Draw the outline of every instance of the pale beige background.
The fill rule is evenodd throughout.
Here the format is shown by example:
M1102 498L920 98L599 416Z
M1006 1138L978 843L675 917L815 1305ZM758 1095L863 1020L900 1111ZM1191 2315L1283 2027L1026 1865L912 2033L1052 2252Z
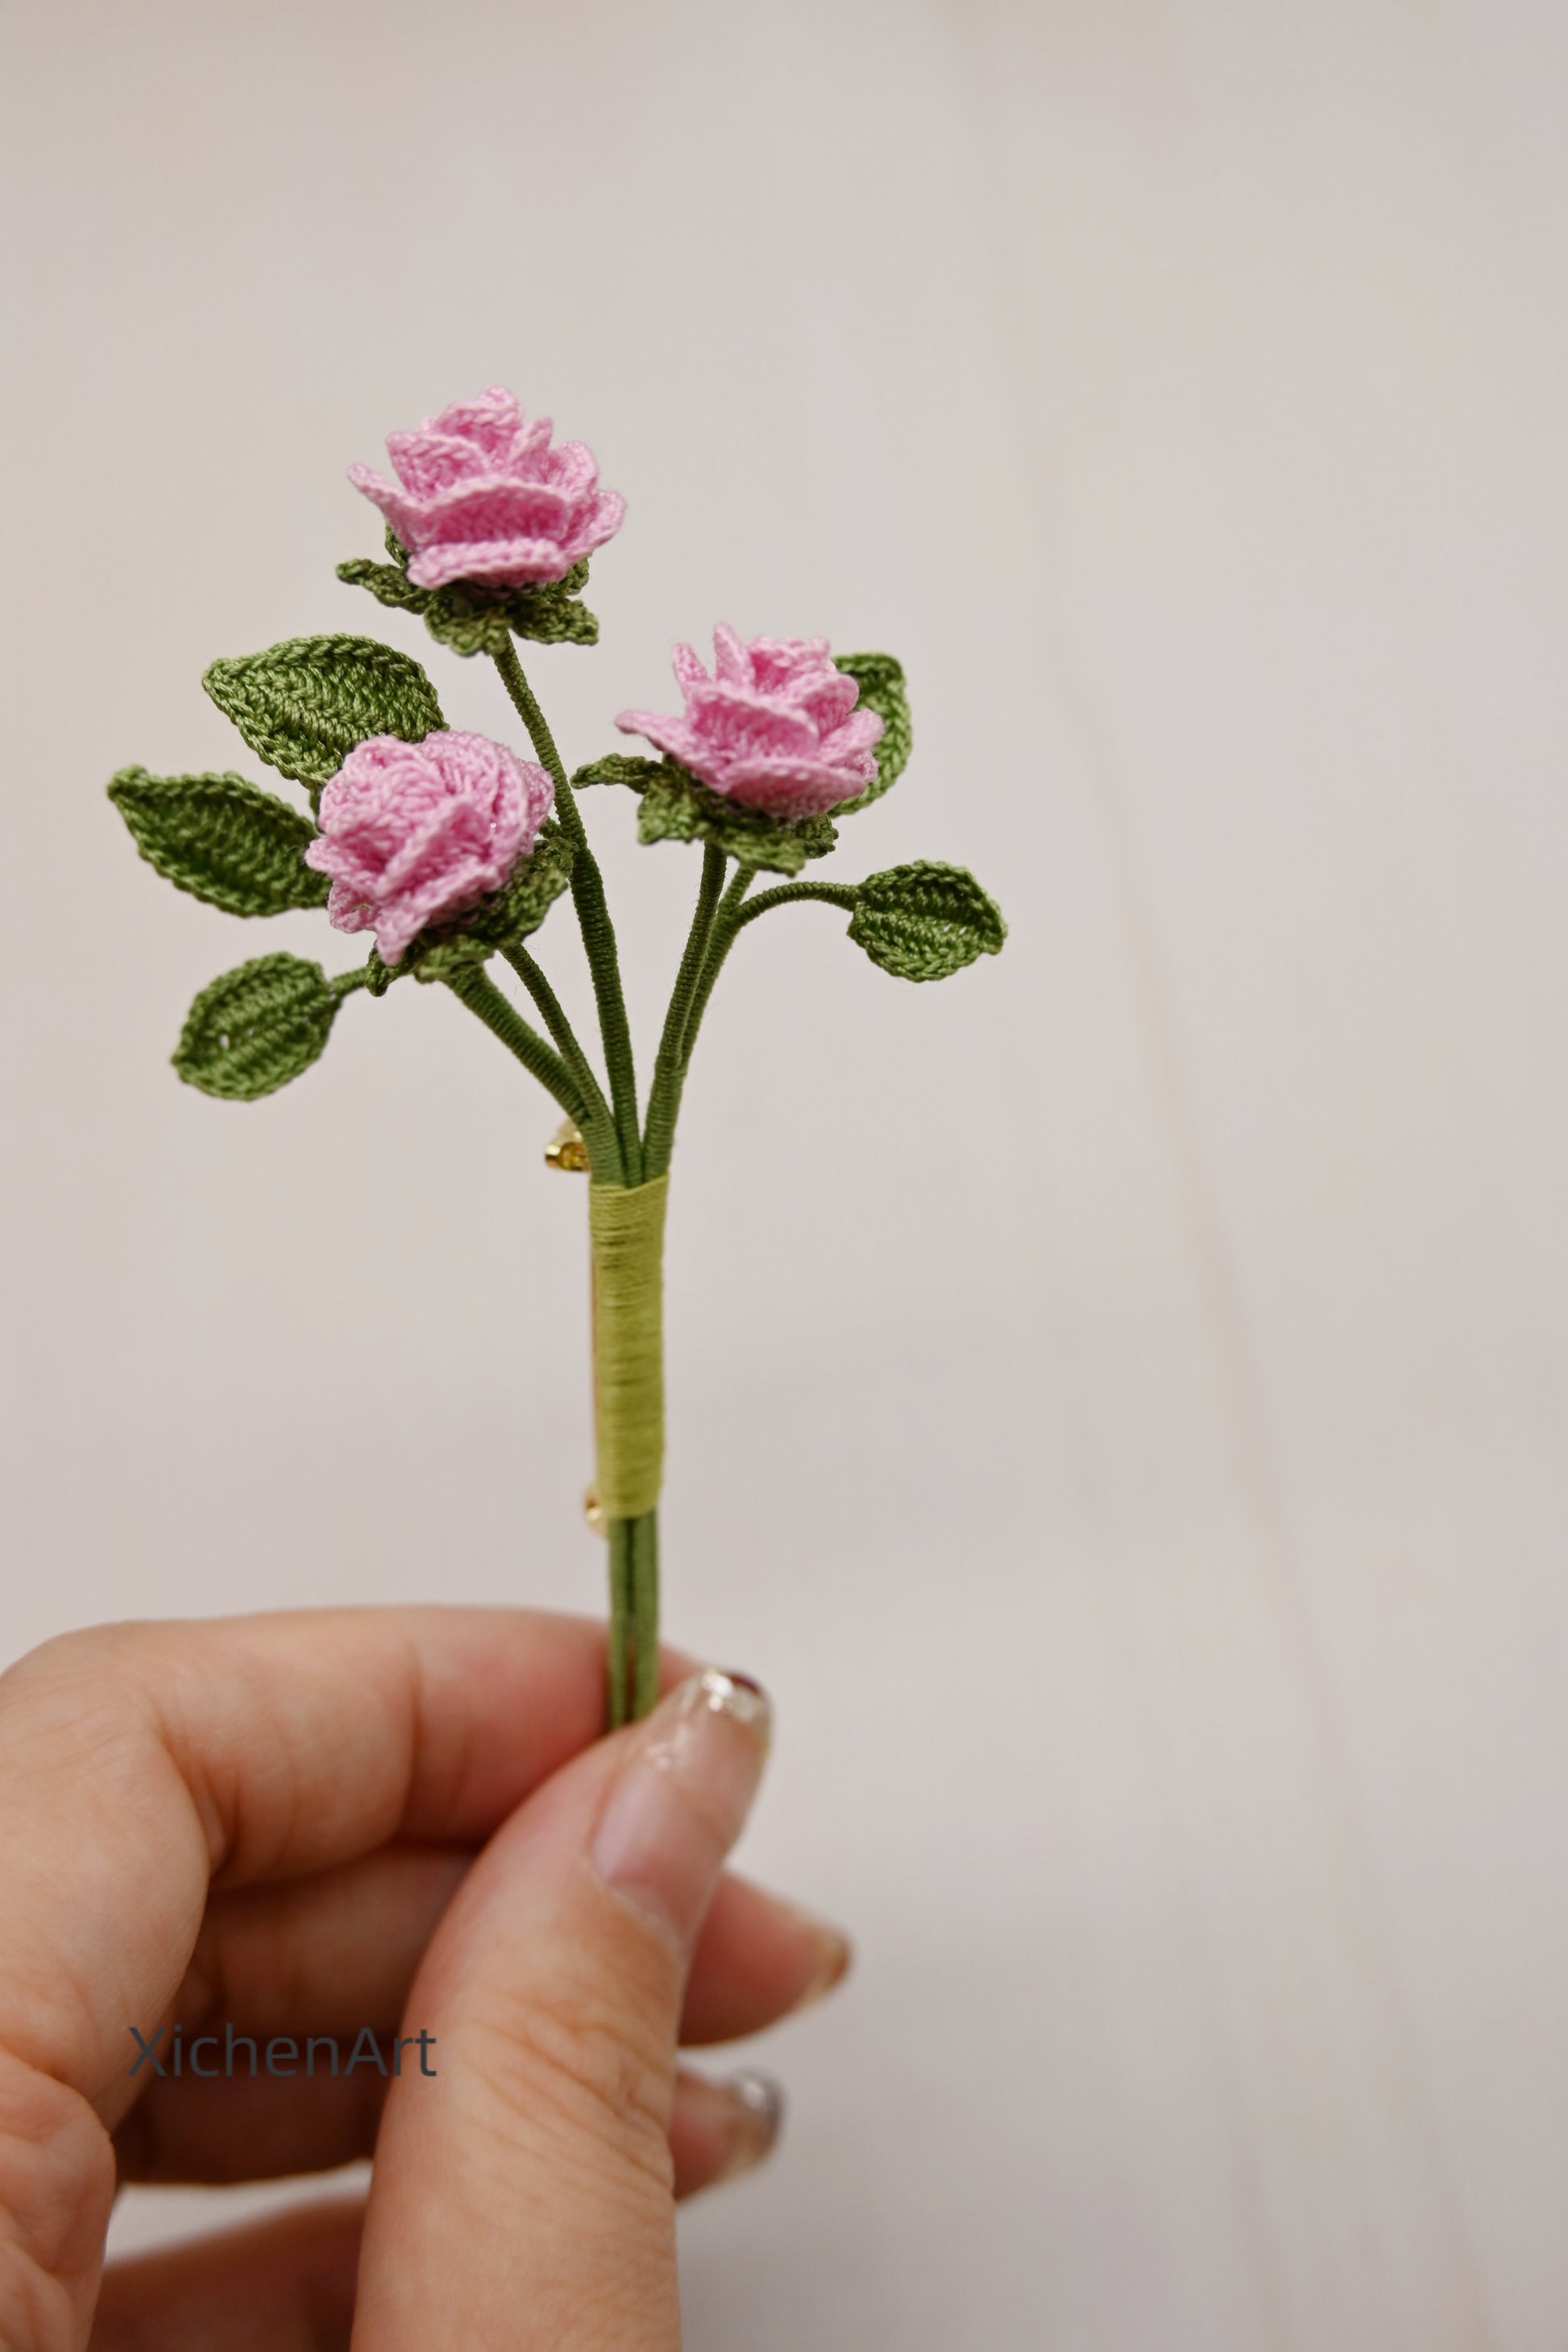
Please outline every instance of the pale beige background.
M5 833L9 1321L7 1651L93 1617L418 1595L596 1604L603 1557L574 1516L585 1461L582 1193L541 1165L551 1108L438 992L351 1002L321 1068L268 1105L219 1107L176 1085L164 1061L194 989L241 955L320 938L313 918L245 929L171 893L137 864L100 789L117 764L252 766L198 688L205 662L310 629L367 628L425 654L422 633L332 581L376 536L342 467L444 400L500 379L592 443L631 514L594 582L605 646L534 663L570 758L610 749L616 709L668 700L668 644L714 621L897 648L912 676L920 749L900 793L845 841L852 872L925 853L973 861L1013 919L1008 954L937 992L893 985L804 909L745 939L690 1091L673 1219L672 1630L774 1686L783 1736L746 1857L858 1929L855 1989L764 2045L795 2105L774 2170L689 2217L689 2340L698 2352L1546 2352L1568 2341L1568 725L1561 683L1568 538L1567 16L1528 0L1034 0L1034 5L482 0L26 5L6 10L10 369ZM631 845L628 803L595 807L645 1015L677 950L694 861ZM494 677L427 649L457 724L509 726ZM124 2216L125 2243L189 2219L169 2198Z

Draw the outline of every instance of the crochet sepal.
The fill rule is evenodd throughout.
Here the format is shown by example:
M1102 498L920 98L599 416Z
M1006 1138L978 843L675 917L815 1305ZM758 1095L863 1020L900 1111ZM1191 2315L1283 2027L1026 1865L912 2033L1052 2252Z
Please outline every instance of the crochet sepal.
M281 800L231 772L158 778L133 765L119 772L107 788L143 859L175 887L233 915L253 918L325 905L330 885L304 864L304 851L315 835L310 822Z
M638 837L643 842L710 840L743 865L795 877L807 860L827 855L835 846L837 833L830 816L820 814L792 820L744 805L718 793L671 761L613 753L575 772L571 781L574 789L603 782L625 784L639 794Z
M438 589L422 589L407 577L408 554L390 531L385 538L390 563L354 559L337 566L338 579L364 587L384 604L418 614L436 639L461 656L501 653L513 635L542 643L569 642L593 646L599 636L598 620L578 599L588 574L588 559L580 559L559 581L511 588L489 588L474 582L458 582Z
M395 648L364 637L336 634L286 640L255 656L214 661L204 674L204 686L215 703L235 724L251 749L286 777L306 783L315 795L359 743L380 734L416 742L446 725L435 689L421 665Z
M287 953L276 953L249 961L209 983L194 1000L172 1063L181 1078L206 1094L228 1100L251 1100L274 1092L310 1066L322 1054L346 984L329 982L321 966ZM363 985L362 975L353 974L346 986Z
M397 965L386 966L374 949L370 961L373 970L397 978L409 971L423 983L449 980L459 971L478 966L503 948L515 945L540 929L555 899L568 887L574 853L573 845L560 824L551 820L542 828L531 856L520 864L501 890L452 924L430 927L416 938Z
M918 982L942 980L983 955L999 953L1006 935L1006 927L996 905L966 869L935 862L916 861L872 876L859 885L847 934L879 966L898 977Z
M857 679L860 690L857 709L873 710L882 719L884 731L875 749L876 775L860 793L837 805L832 814L840 816L864 809L881 797L898 781L907 765L912 747L912 731L905 677L901 664L891 655L872 652L835 656L835 667Z

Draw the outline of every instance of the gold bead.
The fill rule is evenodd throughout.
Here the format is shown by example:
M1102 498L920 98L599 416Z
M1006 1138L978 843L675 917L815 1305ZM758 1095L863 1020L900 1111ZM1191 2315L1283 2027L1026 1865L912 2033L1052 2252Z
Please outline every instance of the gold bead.
M546 1148L545 1163L552 1168L574 1172L586 1172L589 1167L589 1160L583 1136L574 1121L569 1117L563 1120Z
M584 1494L584 1513L587 1525L596 1534L603 1537L606 1534L605 1521L596 1488L591 1485Z

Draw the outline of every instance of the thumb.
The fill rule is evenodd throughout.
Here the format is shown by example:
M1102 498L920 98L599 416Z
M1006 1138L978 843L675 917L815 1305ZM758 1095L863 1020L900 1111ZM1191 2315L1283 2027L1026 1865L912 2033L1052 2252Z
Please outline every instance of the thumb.
M679 2352L672 2177L668 2140L678 2027L689 1956L729 1850L740 1833L762 1773L771 1717L764 1696L746 1679L709 1671L679 1685L645 1722L597 1745L555 1774L503 1825L475 1865L428 1949L408 2004L402 2056L413 2060L392 2084L378 2143L367 2216L353 2341L357 2352L426 2352L433 2343L521 2352Z

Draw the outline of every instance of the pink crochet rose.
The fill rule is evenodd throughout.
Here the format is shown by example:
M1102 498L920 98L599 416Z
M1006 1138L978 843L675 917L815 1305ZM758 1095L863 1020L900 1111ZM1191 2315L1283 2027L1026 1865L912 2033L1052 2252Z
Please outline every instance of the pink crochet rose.
M402 488L360 464L349 467L349 479L378 506L410 558L408 576L418 586L433 589L461 579L507 586L554 582L616 533L625 515L624 499L597 487L596 463L584 445L568 442L552 449L552 420L541 418L529 425L513 394L494 386L474 400L455 404L409 433L389 435L387 447Z
M826 640L775 640L763 636L744 645L732 629L721 625L714 632L715 674L711 677L689 645L676 647L672 665L687 706L679 718L634 710L620 713L616 723L624 731L639 733L711 788L742 804L790 819L823 813L856 796L876 775L875 746L885 729L875 712L857 710L858 681L834 667Z
M389 736L375 736L357 745L322 791L319 814L321 835L305 850L305 863L332 878L327 910L331 923L344 932L373 929L383 961L395 964L426 925L465 910L501 886L520 859L530 853L552 801L553 783L542 767L519 761L506 746L472 733L437 730L416 744Z

